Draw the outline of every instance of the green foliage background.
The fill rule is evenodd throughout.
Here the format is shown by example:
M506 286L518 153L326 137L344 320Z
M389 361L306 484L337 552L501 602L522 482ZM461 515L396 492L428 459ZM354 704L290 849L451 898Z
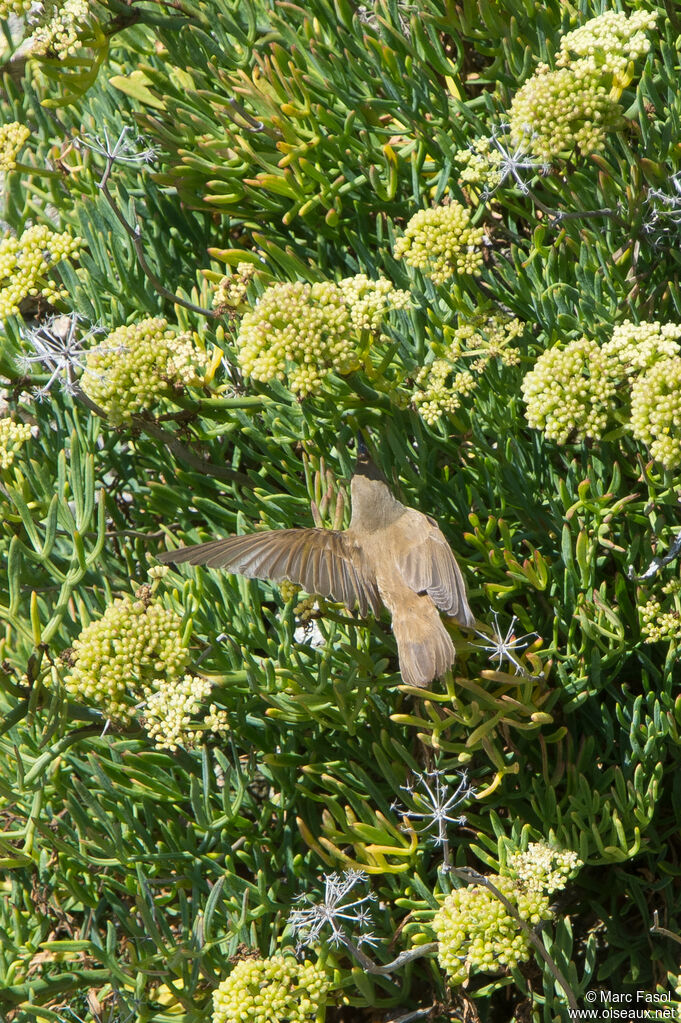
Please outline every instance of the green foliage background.
M38 404L20 364L19 318L4 322L0 366L11 408L38 428L1 478L2 725L0 739L0 1016L12 1021L94 1018L84 996L97 991L106 1018L196 1023L209 1017L211 992L243 945L267 955L292 942L285 920L298 893L319 891L322 873L359 864L377 895L378 961L429 936L428 919L449 884L433 842L408 835L392 806L411 772L436 765L452 778L466 764L479 795L450 837L455 863L496 870L510 848L544 838L577 851L586 865L565 894L543 940L580 997L590 987L667 992L679 973L678 943L650 930L655 910L664 928L681 930L678 816L680 710L676 643L644 644L637 607L679 572L674 563L640 583L633 579L670 546L679 518L679 483L627 436L559 448L526 426L519 383L541 350L584 333L602 338L623 319L681 321L679 226L660 238L644 231L650 187L673 193L671 177L680 168L679 17L675 4L661 5L654 47L622 99L627 121L597 157L561 161L532 187L546 207L564 213L611 208L617 216L552 219L513 183L475 208L475 221L488 225L488 258L479 277L438 286L391 258L392 242L414 211L448 196L467 205L453 154L482 133L563 33L602 11L601 4L423 0L357 8L348 0L269 3L264 0L195 0L192 4L105 0L75 59L16 62L8 29L2 116L31 126L29 168L6 175L3 218L14 232L34 221L73 231L85 239L79 263L58 268L69 295L61 307L109 328L161 314L225 352L225 362L208 387L178 395L170 419L148 414L116 429L58 388ZM66 698L60 655L113 598L139 587L167 535L188 543L256 526L312 525L311 500L332 520L335 497L353 471L352 438L359 427L374 439L378 462L404 502L436 516L464 570L475 615L541 637L527 663L542 679L498 673L460 632L455 676L424 695L402 689L388 620L360 621L331 605L321 616L322 647L294 641L294 609L275 587L201 569L173 572L159 587L165 602L191 621L193 661L216 681L215 698L233 724L228 742L172 754L154 750L140 727L108 728L97 710ZM103 162L72 142L81 130L117 132L134 123L160 150L151 169L116 164L109 185L129 221L138 218L145 261L170 292L210 309L212 283L251 252L262 258L248 296L252 302L268 281L383 274L413 294L413 305L390 320L399 388L359 371L300 402L281 385L244 384L231 368L237 324L174 306L152 286L129 239L97 186ZM565 1006L545 965L472 977L465 991L449 989L435 960L417 960L389 978L368 976L344 952L326 952L339 995L328 1020L380 1020L430 1006L436 1019L561 1020ZM404 395L427 351L460 320L479 310L509 312L528 324L518 367L489 366L477 391L455 417L427 427Z

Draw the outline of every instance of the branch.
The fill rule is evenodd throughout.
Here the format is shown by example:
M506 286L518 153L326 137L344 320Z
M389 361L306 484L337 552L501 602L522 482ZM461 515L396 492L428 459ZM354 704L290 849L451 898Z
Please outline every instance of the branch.
M669 938L679 944L681 944L681 936L670 930L664 927L659 926L659 915L658 910L655 910L653 916L653 924L650 928L650 934L659 934Z
M188 301L178 296L165 287L146 261L142 241L141 229L139 224L131 225L124 216L113 197L108 187L108 182L115 160L109 156L106 168L98 186L115 216L132 242L141 269L155 289L160 295L173 303L210 319L218 319L220 314L215 309L208 309Z
M439 947L437 941L402 952L390 963L383 965L376 964L348 938L343 935L342 940L344 945L357 960L367 973L378 975L390 975L406 963L419 958L435 953Z
M157 422L149 420L141 416L132 416L132 425L163 443L177 458L193 469L201 473L226 482L236 483L246 487L252 488L252 483L246 474L214 463L193 451L172 433L162 428ZM88 397L77 382L71 380L72 392L89 410L107 422L108 418L106 411L99 406Z
M165 430L156 423L136 417L133 421L144 432L165 444L173 454L191 468L201 473L226 482L236 483L246 487L252 488L252 484L248 476L242 472L218 465L197 454L184 444L173 434Z
M654 557L645 571L641 575L636 576L631 565L628 574L629 579L635 581L642 581L655 575L663 567L675 560L681 552L681 531L675 535L667 553L660 557Z

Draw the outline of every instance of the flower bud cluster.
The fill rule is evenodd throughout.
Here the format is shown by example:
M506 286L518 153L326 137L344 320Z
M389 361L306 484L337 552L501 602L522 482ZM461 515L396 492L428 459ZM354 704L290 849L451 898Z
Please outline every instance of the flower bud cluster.
M239 363L245 375L262 382L278 379L286 382L291 390L303 396L320 389L329 373L347 374L360 365L358 350L362 331L378 332L383 318L389 310L403 307L409 297L384 280L372 281L362 275L336 283L329 281L312 283L289 282L270 285L253 308L244 315L237 340Z
M28 439L31 435L31 426L27 424L17 423L9 417L3 416L0 419L0 469L6 469L11 466L19 449Z
M287 603L292 600L301 592L302 588L299 584L295 584L288 580L283 580L280 585L280 592L283 600Z
M518 349L509 343L522 334L525 325L519 320L495 316L486 317L477 316L459 326L453 333L446 347L439 349L442 356L427 364L418 372L415 383L417 387L412 400L422 418L431 426L442 416L454 412L460 407L462 397L472 393L480 382L476 375L482 373L492 358L499 358L504 365L516 365L519 359ZM473 359L469 369L463 369L460 360Z
M670 470L681 463L681 347L676 339L681 337L681 325L650 322L636 324L626 321L613 329L611 340L601 346L595 340L584 337L544 352L524 379L521 387L526 406L526 418L531 427L543 430L547 437L564 445L573 434L578 441L584 438L600 439L614 420L629 429L635 438L647 444L653 457Z
M504 156L501 150L493 144L489 137L481 137L473 141L469 148L457 151L454 158L463 167L457 178L461 184L484 184L491 192L500 185L505 177L501 166L504 160Z
M202 702L210 695L212 683L204 678L187 674L180 678L169 677L154 679L150 687L145 688L146 701L143 710L143 724L147 733L155 742L156 748L174 751L180 746L193 747L207 731L223 735L230 729L226 711L217 709L216 704L211 704L208 713L201 722L197 721Z
M525 891L544 892L550 895L564 888L568 879L583 865L577 854L571 850L560 850L552 848L545 842L530 843L526 852L517 852L508 859L508 866L520 885Z
M324 971L309 961L299 962L292 956L278 954L267 959L247 958L238 962L230 974L214 992L212 1023L311 1023L326 1004L329 981Z
M495 894L483 885L473 884L449 893L432 922L439 944L438 959L453 985L462 983L474 969L492 972L504 967L513 967L529 958L530 946L528 938ZM569 878L582 864L574 852L554 850L543 842L529 845L527 852L512 855L509 865L518 877L491 875L489 880L517 911L521 919L530 926L551 918L549 895L564 888Z
M548 162L562 152L576 148L584 155L603 148L608 132L620 126L622 115L618 100L623 89L633 78L632 61L649 51L650 44L643 33L655 27L655 13L638 12L628 16L622 13L608 12L588 21L585 25L563 37L556 59L557 68L552 71L546 63L539 63L534 74L515 95L508 113L511 138L514 144L526 143L532 152Z
M455 275L472 275L481 268L483 259L481 245L485 229L470 226L471 216L468 210L457 201L445 205L420 210L409 220L403 236L397 239L394 248L395 259L404 259L409 266L419 269L437 284L441 284Z
M24 14L29 12L33 4L34 0L0 0L0 19L7 19L10 15L14 15L20 17Z
M647 644L663 641L679 643L681 639L681 614L677 611L663 612L661 604L655 597L651 597L646 603L639 608L641 623L641 630Z
M471 885L451 892L433 919L433 925L439 945L438 959L453 985L461 984L473 969L496 972L499 968L516 966L529 958L529 942L516 921L492 892L482 885ZM493 875L490 879L503 896L516 908L523 920L534 925L551 917L548 896L535 892L525 892L510 878Z
M148 318L130 325L116 328L99 344L88 351L85 371L81 379L82 390L95 402L106 410L113 424L124 422L140 410L152 407L173 389L199 382L197 367L206 357L195 345L190 332L178 333L161 318Z
M65 290L45 276L61 260L77 255L83 239L74 237L67 232L60 233L54 232L44 225L35 225L24 230L20 237L6 233L0 242L0 321L19 313L21 301L30 296L41 296L50 303L66 296Z
M584 65L575 65L552 70L545 64L540 64L534 74L515 95L508 113L511 141L517 145L524 144L540 159L549 162L564 152L577 148L584 155L603 149L608 133L619 128L621 121L620 105L611 97L609 88Z
M11 171L16 166L16 156L27 140L30 134L29 128L15 121L0 126L0 171L5 172Z
M652 457L658 461L667 469L674 469L681 465L681 357L676 356L655 363L647 372L634 381L631 391L631 425L633 436L648 446Z
M629 377L639 371L645 371L658 361L678 355L680 346L676 339L681 338L681 325L671 323L663 324L657 321L635 324L627 320L620 325L614 327L611 339L602 346L603 355L610 363L617 363Z
M379 331L385 318L389 311L407 307L412 299L408 291L397 289L385 278L373 280L361 273L351 277L342 279L339 283L339 287L349 309L351 326L357 331L368 331L375 333Z
M599 439L606 430L611 406L616 392L615 384L602 357L600 346L595 340L584 337L568 343L564 348L555 347L546 351L538 358L534 368L524 378L521 388L526 407L526 419L531 427L543 430L546 437L564 445L573 434L578 441L586 438Z
M655 29L657 13L649 11L635 11L629 15L611 10L590 20L584 25L562 37L556 63L562 67L573 65L576 59L587 62L594 72L624 78L631 75L630 64L649 52L651 44L645 33Z
M159 679L175 679L188 663L188 652L182 641L182 621L178 615L150 597L149 588L142 587L135 600L128 597L117 599L108 607L102 617L86 626L74 643L69 659L74 667L65 681L66 690L73 695L97 705L106 717L126 721L135 714L134 708L147 690L159 685Z
M89 5L87 0L53 0L49 3L41 4L43 16L34 30L30 40L30 47L33 54L38 55L53 54L62 59L74 53L79 48L79 36L89 15Z
M230 276L224 276L217 285L214 292L212 304L213 308L221 309L225 307L235 309L245 300L249 283L256 269L255 263L241 262L236 266L236 272Z
M477 382L470 370L457 370L456 366L448 359L437 359L422 368L417 375L416 380L417 389L412 396L414 405L425 422L432 426L442 416L454 413L460 406L462 397L471 393L477 387Z

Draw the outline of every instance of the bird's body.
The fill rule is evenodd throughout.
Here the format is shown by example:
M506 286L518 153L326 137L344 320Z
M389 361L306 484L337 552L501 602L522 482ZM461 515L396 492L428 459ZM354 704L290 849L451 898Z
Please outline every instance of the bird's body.
M344 603L350 610L356 603L362 616L370 609L377 615L384 605L392 615L392 628L397 642L401 673L406 684L423 687L446 672L455 661L455 649L440 617L439 610L467 628L474 624L461 571L447 542L434 519L397 501L378 470L360 448L356 472L351 481L352 514L349 528L343 531L312 528L276 530L231 537L161 554L158 559L164 562L202 564L255 578L298 583L307 591Z

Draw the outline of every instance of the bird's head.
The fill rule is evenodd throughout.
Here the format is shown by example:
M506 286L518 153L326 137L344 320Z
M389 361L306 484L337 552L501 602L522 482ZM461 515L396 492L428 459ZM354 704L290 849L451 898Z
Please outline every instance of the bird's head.
M357 454L354 472L354 476L362 476L372 480L378 481L387 485L387 479L373 461L362 435L358 434L356 440L356 452Z

